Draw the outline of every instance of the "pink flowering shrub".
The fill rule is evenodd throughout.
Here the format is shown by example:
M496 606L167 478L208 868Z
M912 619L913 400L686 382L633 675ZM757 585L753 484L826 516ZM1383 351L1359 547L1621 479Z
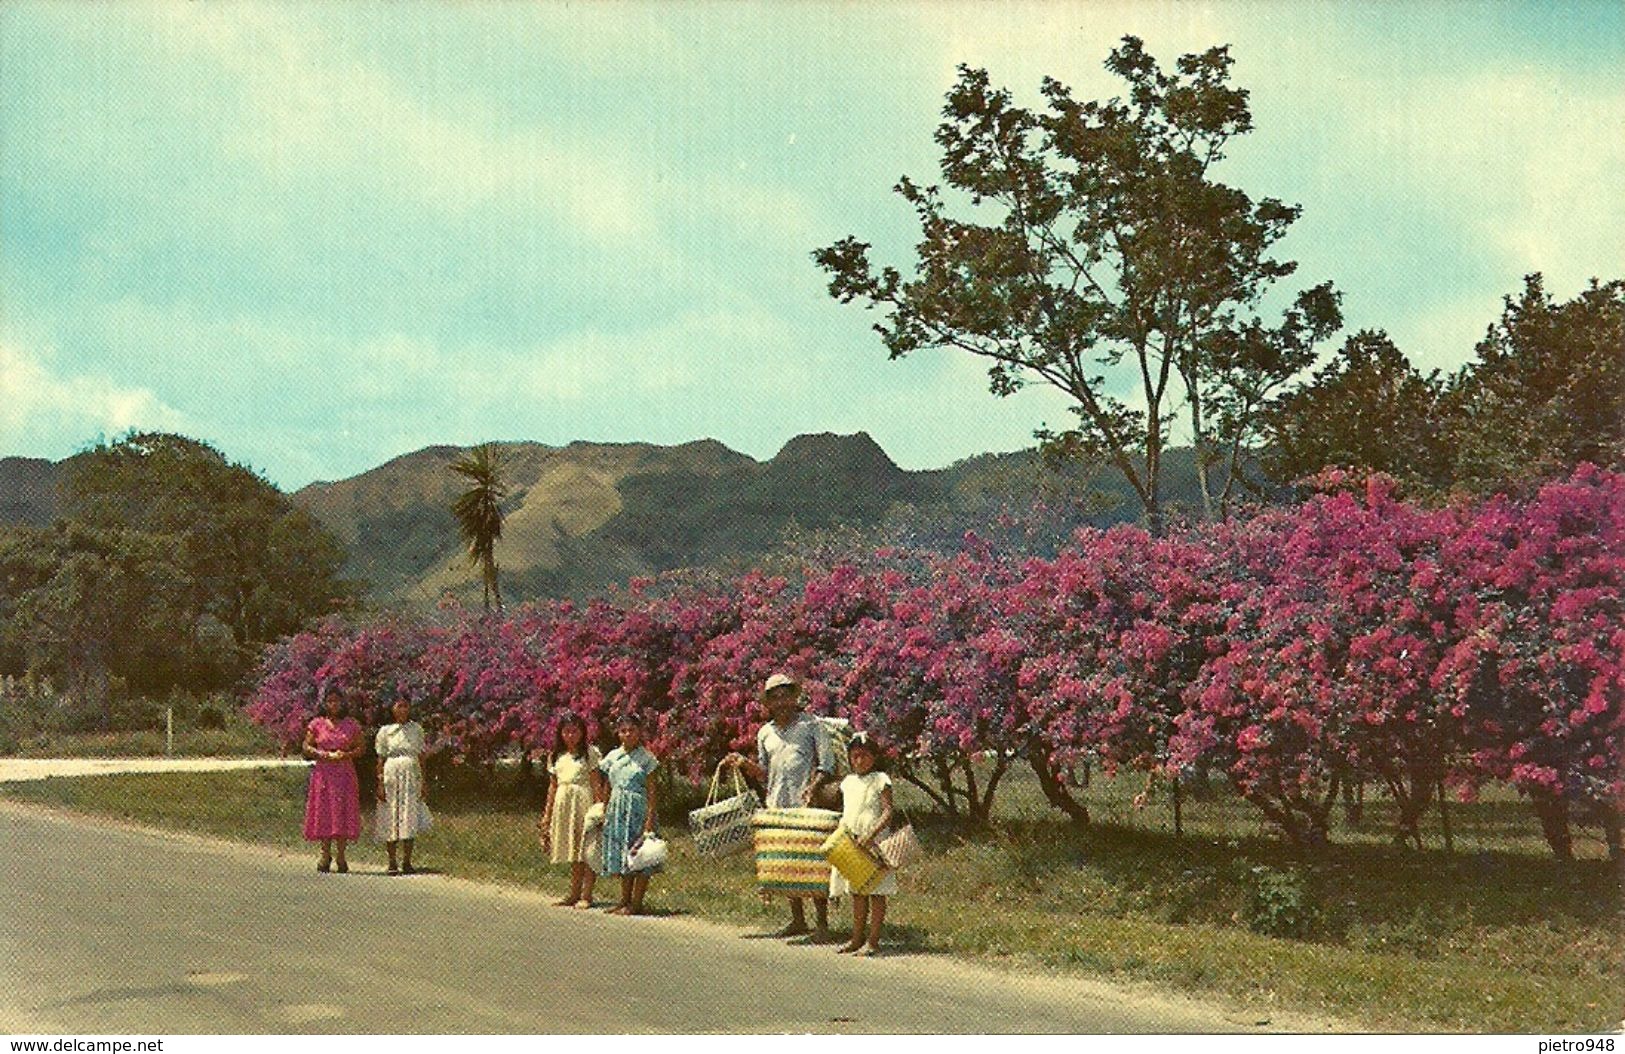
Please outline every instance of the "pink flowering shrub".
M432 744L438 745L445 718L435 686L430 683L421 660L443 632L437 627L407 620L391 619L361 627L350 627L334 617L319 624L314 630L297 634L267 648L256 671L257 685L245 710L251 719L273 731L287 750L302 741L304 726L316 715L318 691L339 692L354 717L373 726L388 720L389 708L397 698L409 699Z
M1625 786L1620 763L1625 714L1625 476L1586 466L1532 494L1432 510L1398 500L1389 480L1326 473L1327 493L1238 522L1154 537L1135 527L1080 531L1051 558L1018 558L967 535L949 556L905 549L815 555L794 572L740 576L669 575L584 604L546 603L489 618L449 605L428 621L397 618L357 626L330 619L266 649L247 712L290 746L298 742L324 685L377 721L395 697L411 699L437 753L465 762L546 750L562 713L581 714L595 740L607 747L619 713L643 714L651 748L692 779L703 777L727 750L752 750L763 680L780 669L803 679L811 711L844 715L894 746L897 771L952 815L984 823L1008 766L1025 758L1054 804L1085 820L1075 772L1092 765L1177 780L1194 772L1219 772L1293 843L1309 847L1326 839L1335 795L1352 781L1377 782L1398 804L1399 835L1418 844L1420 818L1447 784L1468 795L1487 781L1507 781L1531 796L1555 852L1566 854L1570 809L1601 820L1616 847Z
M1022 690L1029 695L1033 726L1028 756L1050 801L1084 821L1087 809L1075 801L1070 787L1080 766L1098 763L1109 775L1125 767L1177 779L1197 759L1175 759L1168 750L1185 691L1208 657L1220 586L1211 573L1209 552L1183 536L1155 539L1136 526L1102 532L1082 529L1052 561L1032 561L1014 587L1028 649L1019 677Z
M1332 804L1342 783L1372 777L1384 783L1398 805L1401 829L1415 839L1418 819L1441 781L1453 724L1428 683L1444 624L1426 584L1437 579L1436 552L1450 517L1395 501L1390 483L1378 477L1359 492L1346 490L1314 498L1295 510L1264 514L1239 527L1209 533L1209 543L1225 558L1229 612L1213 657L1191 687L1174 749L1182 757L1206 756L1227 771L1236 787L1294 842L1310 845L1325 839Z
M869 581L877 590L874 612L851 635L844 651L850 661L840 690L845 711L858 726L878 734L894 751L893 772L919 787L950 815L981 824L988 820L997 789L1012 762L1024 754L1030 738L1026 694L1020 689L1020 669L1028 648L1009 609L1017 568L973 540L955 557L910 557L889 553L895 564ZM977 761L987 761L979 777Z
M1553 849L1562 857L1570 853L1567 823L1571 803L1600 817L1617 852L1625 791L1620 749L1625 738L1625 477L1584 464L1569 479L1548 483L1530 500L1496 498L1462 516L1461 528L1446 541L1443 555L1453 579L1458 624L1431 679L1465 724L1463 739L1472 763L1463 775L1468 790L1489 779L1509 781L1531 796Z

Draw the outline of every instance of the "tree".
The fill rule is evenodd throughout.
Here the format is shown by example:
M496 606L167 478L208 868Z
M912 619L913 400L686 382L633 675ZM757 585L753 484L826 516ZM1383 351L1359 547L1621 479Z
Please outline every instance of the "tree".
M244 657L262 644L299 629L308 619L350 606L357 588L340 577L345 552L336 540L269 481L204 442L171 433L131 433L113 442L99 444L71 460L64 491L64 518L103 531L130 530L164 538L170 560L184 573L184 589L175 597L195 638L210 620L224 627Z
M494 603L499 612L502 606L494 548L501 536L503 515L500 503L508 496L509 486L505 477L506 459L494 444L487 443L475 447L448 467L469 481L468 489L457 498L450 509L458 524L460 537L467 547L471 565L479 568L482 576L484 608L489 611Z
M1625 279L1599 284L1596 279L1576 298L1559 305L1545 289L1541 273L1526 276L1522 295L1505 297L1503 314L1476 347L1477 358L1451 379L1449 391L1458 450L1455 473L1458 480L1476 489L1492 489L1507 482L1556 476L1584 461L1608 467L1625 464Z
M1423 376L1382 331L1363 330L1350 337L1336 355L1306 383L1275 399L1261 419L1267 439L1263 460L1266 471L1282 482L1313 475L1327 467L1359 468L1430 487L1443 487L1449 482L1451 453L1443 400L1444 388L1436 370Z
M1179 380L1196 448L1205 514L1213 516L1227 504L1255 415L1269 394L1313 362L1313 346L1342 325L1337 295L1327 283L1301 292L1274 326L1258 315L1264 296L1297 266L1268 255L1301 211L1270 197L1258 201L1211 178L1230 141L1253 127L1245 90L1230 86L1227 47L1182 56L1174 73L1163 73L1135 37L1126 37L1105 65L1129 85L1129 98L1079 103L1064 84L1045 78L1046 112L1021 108L981 70L961 66L936 133L944 182L974 210L994 210L986 224L952 218L943 190L904 178L894 188L914 208L922 229L913 278L870 264L870 245L850 236L812 254L830 277L829 292L842 303L858 300L887 314L875 327L894 359L924 348L954 348L987 360L992 393L1006 396L1036 378L1074 399L1075 427L1058 433L1039 432L1049 451L1109 459L1128 479L1154 533L1162 528L1161 458L1179 407L1172 381ZM1137 370L1142 410L1110 393L1104 373L1126 361ZM1221 462L1227 473L1218 494L1208 470Z
M120 528L100 529L60 521L49 528L14 531L9 543L0 547L0 574L7 595L2 602L8 642L19 651L27 671L48 675L105 728L111 715L107 705L122 691L157 692L181 684L219 679L205 650L193 646L196 637L187 615L188 574L173 559L173 547L164 536Z

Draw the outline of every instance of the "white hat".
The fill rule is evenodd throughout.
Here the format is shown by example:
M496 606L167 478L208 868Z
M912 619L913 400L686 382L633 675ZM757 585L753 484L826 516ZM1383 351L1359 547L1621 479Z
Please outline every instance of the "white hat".
M784 686L799 686L799 682L793 677L782 672L775 673L768 678L763 689L764 693L772 691L777 688Z

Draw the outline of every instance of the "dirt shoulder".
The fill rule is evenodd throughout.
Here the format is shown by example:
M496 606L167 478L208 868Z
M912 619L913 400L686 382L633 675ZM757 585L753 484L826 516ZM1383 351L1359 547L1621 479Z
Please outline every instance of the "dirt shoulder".
M300 758L261 757L251 758L198 757L192 758L139 758L0 758L0 783L29 781L47 778L130 773L199 772L307 766L311 763Z

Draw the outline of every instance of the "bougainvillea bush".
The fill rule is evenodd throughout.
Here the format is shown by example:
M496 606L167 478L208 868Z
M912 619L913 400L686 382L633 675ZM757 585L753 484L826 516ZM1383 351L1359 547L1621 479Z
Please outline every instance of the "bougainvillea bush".
M1572 805L1596 815L1607 829L1611 848L1618 852L1625 779L1621 758L1625 735L1625 482L1625 477L1584 465L1567 480L1547 484L1530 500L1495 497L1465 516L1444 546L1459 620L1431 680L1464 724L1463 747L1470 752L1468 789L1488 780L1507 780L1532 797L1553 851L1568 856L1567 816Z
M376 721L395 697L412 701L436 753L464 762L546 750L560 715L573 710L606 746L619 713L643 714L651 748L692 779L705 775L728 750L748 749L762 720L758 686L779 669L805 680L809 710L845 716L893 745L897 770L953 816L985 823L1007 767L1025 758L1053 803L1086 821L1080 787L1070 774L1089 764L1177 781L1199 771L1221 774L1289 840L1306 848L1325 841L1337 790L1355 780L1384 786L1398 805L1398 835L1419 845L1419 819L1449 786L1467 796L1489 781L1509 782L1532 799L1554 852L1565 855L1570 814L1601 820L1618 852L1625 705L1625 476L1587 466L1534 492L1439 508L1402 502L1390 481L1324 474L1325 493L1236 522L1154 536L1134 526L1080 531L1059 552L1037 558L965 536L946 554L898 548L823 555L791 574L668 575L584 604L544 603L494 617L447 605L429 619L395 617L357 626L330 619L268 648L247 711L291 746L299 740L324 686Z
M1204 541L1220 558L1227 616L1210 649L1211 658L1191 681L1173 750L1181 760L1204 759L1225 769L1240 792L1296 843L1324 841L1339 786L1360 779L1377 779L1397 802L1401 830L1414 837L1420 816L1442 780L1452 721L1428 683L1445 627L1424 585L1436 576L1437 548L1452 524L1449 512L1420 509L1395 500L1390 482L1373 478L1363 489L1321 495L1288 512L1269 512L1236 527L1209 531Z

